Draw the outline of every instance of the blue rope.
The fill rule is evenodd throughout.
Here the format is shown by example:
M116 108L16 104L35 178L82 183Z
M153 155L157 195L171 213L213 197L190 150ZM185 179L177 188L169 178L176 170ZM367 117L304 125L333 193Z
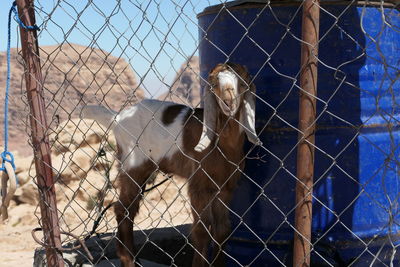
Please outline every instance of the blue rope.
M8 151L8 108L9 96L10 78L11 74L10 67L11 55L10 51L11 37L11 17L14 12L14 20L18 23L20 27L29 30L40 30L36 25L32 26L26 26L20 19L17 10L17 5L15 1L14 1L8 15L8 28L7 51L7 70L6 87L5 94L4 117L4 150L1 154L2 163L1 161L0 171L6 171L5 166L5 162L9 162L12 166L14 170L16 169L14 161L14 157L12 153Z
M38 26L37 25L31 26L26 26L20 19L17 10L16 5L17 7L16 1L14 1L10 10L9 17L9 32L10 30L10 22L11 12L15 13L14 14L14 19L19 25L21 27L28 30L40 30ZM9 35L10 37L10 32Z

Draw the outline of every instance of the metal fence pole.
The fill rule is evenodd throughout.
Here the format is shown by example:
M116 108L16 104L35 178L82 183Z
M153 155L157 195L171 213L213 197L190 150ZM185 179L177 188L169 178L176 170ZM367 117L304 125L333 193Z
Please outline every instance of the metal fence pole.
M312 217L312 193L314 170L314 154L315 132L316 102L315 97L317 93L317 65L319 30L319 17L320 13L319 4L319 0L305 0L303 4L302 27L301 68L300 85L301 89L299 103L299 127L300 132L299 139L299 144L297 154L297 170L296 197L295 226L296 230L294 236L293 266L310 266L311 229Z
M43 84L36 30L27 30L20 28L21 41L22 45L22 52L25 64L26 71L25 75L28 100L30 107L30 116L32 139L37 177L37 183L39 192L41 213L41 220L44 237L44 243L47 245L46 250L47 266L64 266L62 255L57 250L61 245L60 233L56 203L56 199L51 161L51 154L48 137L46 134L48 128L46 118L43 91ZM18 10L21 20L25 25L30 26L35 25L35 16L33 6L33 0L17 0Z

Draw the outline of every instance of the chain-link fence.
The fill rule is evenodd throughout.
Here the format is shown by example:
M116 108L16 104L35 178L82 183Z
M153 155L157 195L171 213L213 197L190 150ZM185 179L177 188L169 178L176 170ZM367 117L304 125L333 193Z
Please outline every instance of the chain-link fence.
M15 111L15 136L28 133L35 152L36 172L32 169L19 187L38 185L41 202L35 211L40 227L33 232L49 258L52 251L63 258L66 265L105 264L113 266L134 261L137 266L151 266L155 263L174 266L192 266L216 266L358 266L396 266L400 261L397 249L399 244L400 88L400 13L396 2L376 1L204 1L189 0L115 1L46 1L36 0L33 7L38 27L39 54L34 49L30 56L40 60L41 78L31 71L29 53L20 58L27 79L31 78L43 88L46 124L32 113L32 98L25 93L25 81L17 85L22 90L11 95ZM40 182L46 175L39 170L42 163L51 169L53 182ZM51 149L51 162L44 156L41 144L48 137ZM44 250L37 250L34 263L40 265L46 262ZM34 128L44 128L43 138L35 141ZM28 149L11 135L10 141L21 150ZM89 105L100 105L105 108L85 108ZM49 232L37 238L40 229ZM64 262L55 260L57 267Z

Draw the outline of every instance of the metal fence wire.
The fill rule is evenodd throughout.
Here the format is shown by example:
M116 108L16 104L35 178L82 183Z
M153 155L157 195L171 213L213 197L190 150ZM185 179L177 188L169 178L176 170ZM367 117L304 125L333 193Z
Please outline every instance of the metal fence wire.
M241 266L399 266L399 253L400 139L400 15L397 1L207 1L193 0L51 1L37 0L28 8L36 16L38 51L28 45L24 35L37 37L32 31L21 30L22 52L16 56L25 75L17 86L22 90L11 94L11 106L18 106L14 127L28 134L35 152L36 172L32 166L27 183L22 181L21 188L34 184L39 187L40 204L35 211L39 227L32 232L42 248L35 252L35 266L45 265L54 254L51 265L120 265L118 254L139 266L151 266L155 263L174 266ZM198 108L204 106L206 117L207 95L210 91L221 115L212 117L221 131L204 127L217 141L201 153L193 152L203 129L198 126L204 120ZM80 118L82 108L88 105L100 105L114 111L108 124ZM43 89L45 122L32 113L32 95L24 89L33 83ZM255 136L251 137L251 119L233 113L235 103L242 108L251 102L237 103L237 99L247 99L256 98ZM227 68L217 74L216 83L208 75L219 62ZM32 59L40 61L41 78L30 68ZM39 169L41 165L51 169L52 180L40 181L46 177ZM47 160L41 144L47 140L51 151L51 161ZM237 96L227 99L217 91L224 88ZM26 16L21 5L31 1L17 1L22 19ZM133 222L131 213L140 199L140 206ZM44 135L36 141L35 127L42 129ZM240 66L245 66L250 76L244 77ZM129 230L134 229L134 250Z

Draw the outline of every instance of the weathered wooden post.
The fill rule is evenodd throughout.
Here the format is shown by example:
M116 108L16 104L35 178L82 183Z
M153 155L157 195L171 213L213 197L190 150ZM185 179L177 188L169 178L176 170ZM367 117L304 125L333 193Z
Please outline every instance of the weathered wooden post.
M314 170L315 119L316 113L317 77L317 64L318 52L319 30L319 19L320 13L319 0L305 0L303 3L302 26L301 66L300 83L301 89L299 103L299 143L297 153L297 170L296 197L295 224L293 260L293 266L300 267L310 266L310 260L312 213L312 194Z
M44 242L46 245L47 266L64 266L64 262L61 253L58 249L61 248L61 244L60 233L56 203L56 199L51 160L51 154L47 131L48 128L46 118L43 91L43 83L36 30L27 30L20 26L20 31L22 47L22 52L25 65L25 75L27 95L30 108L30 117L33 149L34 154L41 213L41 220L44 237ZM27 26L31 26L35 25L35 17L33 5L33 0L17 0L18 11L21 21Z

